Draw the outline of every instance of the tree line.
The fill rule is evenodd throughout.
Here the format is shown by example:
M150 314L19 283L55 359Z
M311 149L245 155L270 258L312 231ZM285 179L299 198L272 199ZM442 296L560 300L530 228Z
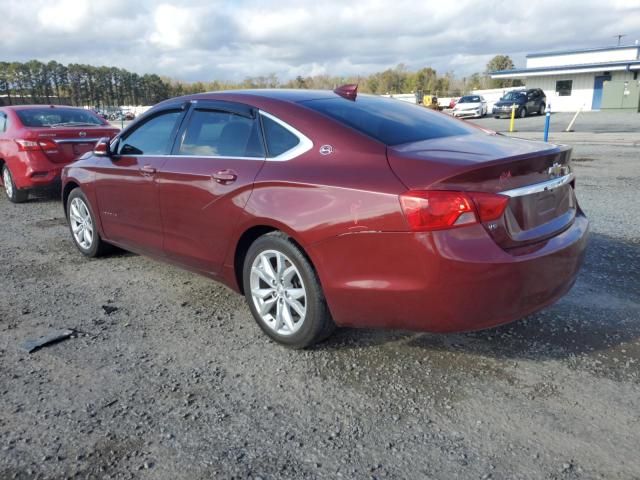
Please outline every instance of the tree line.
M239 82L214 81L208 82L185 82L153 74L140 75L121 68L80 64L63 64L53 61L46 63L35 60L24 62L0 62L0 105L25 104L65 104L103 108L125 105L152 105L165 99L186 94L241 88L294 88L331 89L346 83L357 83L361 92L379 94L395 94L421 91L425 94L434 94L440 96L458 96L475 89L512 86L515 82L508 80L491 80L487 73L494 70L513 68L513 63L508 56L498 55L488 63L486 72L474 74L467 78L459 78L448 72L442 75L428 67L411 72L403 63L383 71L361 76L334 76L330 75L300 76L288 81L282 81L274 74L247 78Z

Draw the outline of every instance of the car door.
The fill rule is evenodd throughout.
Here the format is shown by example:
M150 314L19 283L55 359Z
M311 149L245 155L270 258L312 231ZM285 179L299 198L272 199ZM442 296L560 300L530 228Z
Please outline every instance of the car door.
M253 183L265 160L265 153L258 111L246 105L222 101L196 101L193 105L177 137L172 153L160 170L158 177L160 201L164 230L164 250L168 258L189 268L214 276L221 269L233 229L239 220L253 187Z
M159 256L163 256L163 235L156 175L166 161L186 109L176 105L155 112L116 139L112 144L113 154L109 157L102 157L96 169L95 191L103 230L107 239L123 246L142 253Z

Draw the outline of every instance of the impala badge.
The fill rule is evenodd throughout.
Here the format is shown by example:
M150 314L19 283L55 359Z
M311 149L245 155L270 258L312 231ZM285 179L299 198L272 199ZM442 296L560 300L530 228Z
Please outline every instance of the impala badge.
M319 150L319 153L322 155L328 155L332 153L333 153L333 147L330 145L322 145Z

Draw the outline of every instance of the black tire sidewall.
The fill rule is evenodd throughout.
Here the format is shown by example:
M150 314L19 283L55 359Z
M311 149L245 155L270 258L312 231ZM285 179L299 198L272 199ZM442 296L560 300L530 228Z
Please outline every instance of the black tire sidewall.
M285 235L268 234L257 239L251 246L246 254L243 269L243 284L246 300L254 318L260 327L267 335L278 343L295 348L304 348L321 339L322 333L325 329L325 323L332 320L326 318L329 314L320 284L312 265L299 248L287 239ZM280 335L275 332L263 321L254 304L251 294L250 279L251 268L256 256L267 250L276 250L284 254L294 263L300 274L304 283L306 295L307 310L303 325L295 334L286 336Z
M519 117L521 118L525 118L527 114L527 112L526 107L520 107L518 114Z
M99 253L101 240L98 232L96 218L89 202L84 194L78 186L68 195L67 202L65 209L67 217L67 221L73 242L80 252L87 257L96 257ZM70 206L73 199L80 198L86 205L90 215L94 229L94 234L92 243L90 249L85 249L80 246L76 240L75 236L73 233L70 220Z

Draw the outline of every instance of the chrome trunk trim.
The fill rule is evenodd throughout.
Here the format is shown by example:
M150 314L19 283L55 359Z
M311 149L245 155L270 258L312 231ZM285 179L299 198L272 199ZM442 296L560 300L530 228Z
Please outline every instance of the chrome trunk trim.
M569 183L574 180L575 176L572 172L570 174L539 183L538 183L501 192L500 194L512 197L518 197L555 189Z

